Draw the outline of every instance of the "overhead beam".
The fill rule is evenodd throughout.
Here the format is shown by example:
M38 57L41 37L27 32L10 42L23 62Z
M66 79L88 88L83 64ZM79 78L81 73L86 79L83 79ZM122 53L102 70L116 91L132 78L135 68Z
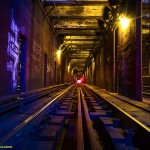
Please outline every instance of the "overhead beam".
M76 64L71 65L73 66L81 68L85 67L85 62L84 64L78 63Z
M74 28L66 27L55 27L56 32L58 30L96 30L96 32L99 32L99 28L97 27L72 27Z
M97 34L101 34L101 31L97 30L66 30L68 29L65 30L61 29L63 30L58 30L56 33L56 35L73 36L97 36Z
M72 16L74 15L70 16L72 15L68 16L62 16L60 15L58 19L58 16L50 16L50 20L57 19L63 20L64 19L77 19L75 20L80 19L93 19L100 20L104 18L101 16Z
M95 49L95 45L97 44L72 44L71 46L66 49L70 51L71 50L75 50L86 51L90 51Z
M76 62L82 62L83 63L84 62L85 63L86 62L86 58L85 58L78 60L79 59L74 59L73 62L74 64L74 60ZM71 60L72 60L72 59L71 58ZM81 61L81 60L82 60L83 61Z
M89 49L84 51L93 51L94 49L95 48L90 46L86 45L88 46L83 46L73 47L68 50L71 51L73 49L79 50L84 49ZM89 50L90 49L92 50Z
M84 67L86 66L81 66L77 65L79 66L72 66L72 69L70 70L77 70L83 72L84 71Z
M90 36L92 37L88 36L66 36L65 35L64 40L69 40L78 39L76 40L80 39L89 40L87 39L91 40L95 40L98 39L99 41L100 37L101 36Z
M74 55L74 54L78 55L76 54L81 55L89 55L90 54L87 50L85 54L84 51L82 54L82 51L70 51L70 54Z
M79 59L81 60L77 59L73 59L75 60L71 59L72 63L70 64L74 65L72 64L80 62L83 64L84 63L85 65L85 59Z
M93 49L91 48L74 48L70 49L70 51L93 51Z
M73 30L75 29L68 30L67 28L63 29L62 27L62 30L58 30L57 29L56 34L70 34L71 33L73 37L74 34L78 34L81 35L79 34L84 35L84 33L86 37L86 33L88 35L95 35L96 36L95 32L96 33L100 33L103 31L97 30L89 30L91 29L87 30L80 29L78 30L79 29Z
M71 47L71 45L75 46L73 45L77 46L75 45L79 46L77 45L82 46L80 45L84 46L86 45L89 46L94 46L95 45L94 41L93 43L69 43Z
M70 32L62 30L61 32L57 32L56 35L59 36L57 35L71 36L96 36L96 33L94 32L81 32L81 29L78 33L77 30L74 32L72 32L68 31Z
M95 40L91 40L85 41L79 40L77 41L73 40L71 41L65 41L66 44L83 44L81 43L86 44L86 43L89 44L95 44L96 43Z
M92 38L94 39L64 39L64 41L94 41L92 40L97 41L99 40L95 38L96 39Z
M72 55L70 56L87 56L85 57L89 56L90 53L85 54L77 53L68 53Z
M74 61L70 64L73 66L74 65L75 67L78 63L79 66L85 66L85 60L84 58L81 62L81 58L80 60L76 59L78 60L72 60ZM79 63L80 61L80 65Z
M69 54L72 56L69 58L76 57L81 57L86 58L90 55L88 54L84 54L86 55L82 54L83 55L79 54L81 55L74 53Z
M73 54L70 54L69 57L72 58L72 57L79 58L77 57L84 58L88 58L90 54L86 55Z
M88 57L89 56L89 52L88 54L81 54L75 53L71 53L71 56L73 56L77 57L75 56L80 57Z
M70 1L54 1L53 3L53 0L48 0L50 1L46 0L44 2L44 6L53 6L55 4L57 6L65 6L63 5L70 6L97 6L108 5L109 4L107 0L95 1L72 1L74 0Z
M83 57L77 56L68 56L72 59L87 59L87 55L86 57L81 56Z
M146 25L142 25L142 29L150 29L150 25L148 24Z
M68 49L70 51L75 50L82 51L89 51L94 50L94 45L71 45L73 46ZM83 50L83 49L84 49L85 50Z
M70 51L83 51L84 52L92 50L89 48L84 49L82 48L77 48L73 47L75 48L69 48Z
M89 50L95 47L88 45L84 45L82 46L81 44L80 46L76 47L78 46L74 47L76 46L73 46L67 49L73 50L74 49L78 49L81 50L79 49L85 50Z

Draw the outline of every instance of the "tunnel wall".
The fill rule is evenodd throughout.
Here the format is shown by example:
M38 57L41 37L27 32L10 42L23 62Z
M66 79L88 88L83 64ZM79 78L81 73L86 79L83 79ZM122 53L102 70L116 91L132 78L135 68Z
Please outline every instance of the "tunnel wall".
M127 7L128 5L128 9L124 10L127 15L130 19L130 23L128 27L124 30L119 25L118 36L119 43L118 54L118 93L125 96L135 99L137 99L136 94L136 87L140 86L142 86L137 84L137 80L136 79L138 75L135 73L137 72L136 70L141 66L139 65L143 62L140 62L140 64L137 64L137 60L139 56L136 55L136 53L140 47L138 47L138 44L136 40L137 33L140 31L136 31L136 7L135 2L131 1L129 1ZM140 77L139 80L141 80ZM138 9L137 11L139 11ZM139 92L141 92L140 90Z
M112 30L106 40L105 38L105 43L103 47L102 48L98 50L98 55L97 53L95 61L96 63L96 80L95 85L101 88L103 88L109 91L113 92L117 92L121 95L122 95L136 99L136 86L140 86L141 85L137 85L136 75L136 71L139 66L136 62L138 58L137 59L136 53L137 49L136 34L137 33L136 28L136 22L135 18L136 14L135 7L135 2L133 2L129 1L126 5L128 6L128 9L123 10L126 15L129 16L131 22L130 23L128 27L124 30L122 30L120 24L118 24L118 28L115 29L115 36ZM113 50L115 47L115 58L114 55ZM115 61L115 67L114 64L114 59ZM115 83L114 81L115 78Z
M106 88L106 84L105 84L106 82L105 81L106 77L105 79L106 70L105 61L105 57L104 53L105 54L104 48L105 47L101 48L99 53L97 53L95 60L95 65L96 63L95 68L95 83L94 85L101 88L101 89L105 89Z
M95 60L96 66L95 65L96 78L95 76L96 80L95 85L103 89L105 89L109 91L113 91L113 58L114 60L113 55L113 33L111 32L108 38L105 42L104 46L100 49L99 50L99 51L96 56Z
M0 34L1 32L0 39L0 85L1 83L0 88L0 95L2 95L2 93L7 94L11 92L13 90L11 86L10 87L11 81L11 74L8 70L7 72L7 63L8 61L12 61L8 54L7 53L8 37L8 33L10 29L10 18L11 10L10 12L11 4L10 5L9 0L5 0L3 3L3 4L4 5L0 4L0 21L1 19L0 28ZM0 3L2 3L1 1Z
M0 84L1 82L0 91L0 96L2 96L16 93L21 91L18 87L18 83L24 82L23 85L22 91L32 90L48 86L59 83L59 79L58 74L60 74L60 65L57 61L55 52L57 48L57 42L52 30L45 17L43 19L43 13L38 1L28 0L6 0L0 2L0 17L1 23L0 32L2 36L0 36L0 57L1 55L0 64ZM23 66L19 67L22 57L22 55L20 59L20 51L24 51L24 58L25 62L23 62ZM24 74L20 75L21 67L23 71L24 69Z
M136 96L136 51L135 34L135 22L134 22L132 23L131 23L129 28L125 31L119 30L119 40L120 46L119 44L118 59L118 92L119 94L133 98L137 97Z
M99 82L100 84L100 57L99 52L95 57L95 65L96 63L95 68L95 78L94 85L98 87L100 87Z
M66 55L64 54L63 53L62 60L61 65L62 63L61 71L62 75L61 76L61 83L65 83L70 82L68 68L68 60Z
M93 68L94 70L92 63L93 59L91 62L89 62L86 73L85 82L92 85L94 84L93 75L94 71Z
M105 70L105 86L106 90L111 91L113 91L113 32L111 32L104 46L104 60L105 58L104 63L104 67L106 67L102 70Z

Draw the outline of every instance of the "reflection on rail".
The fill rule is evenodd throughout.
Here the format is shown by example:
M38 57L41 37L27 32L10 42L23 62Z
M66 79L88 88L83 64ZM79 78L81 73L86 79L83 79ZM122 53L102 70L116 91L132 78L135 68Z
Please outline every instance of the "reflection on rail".
M120 100L116 97L89 85L78 84L66 85L64 90L61 86L61 89L56 90L55 94L46 94L46 96L40 96L40 100L36 101L33 100L33 102L22 106L22 111L17 111L21 109L18 108L14 111L7 111L7 113L3 113L1 119L9 116L10 113L10 121L13 117L13 121L11 130L7 131L5 135L1 136L0 145L10 145L17 150L21 149L30 150L34 149L39 150L65 150L69 149L74 150L91 150L114 149L142 149L144 146L144 149L150 149L150 129L148 125L150 123L150 119L145 120L145 123L140 116L136 117L131 110L141 111L139 112L148 116L150 112ZM0 120L3 125L0 134L2 134L2 131L8 130L4 124L9 127L7 118L5 122ZM41 91L44 92L49 92L49 88L47 91ZM32 94L32 98L34 97Z

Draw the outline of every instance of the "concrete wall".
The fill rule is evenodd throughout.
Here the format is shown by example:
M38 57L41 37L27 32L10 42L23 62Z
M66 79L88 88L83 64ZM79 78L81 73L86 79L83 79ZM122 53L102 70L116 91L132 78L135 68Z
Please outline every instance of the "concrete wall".
M111 32L104 46L104 56L105 54L104 59L104 65L106 74L105 75L105 85L106 83L105 88L109 91L113 91L113 32Z
M7 53L8 37L8 33L10 29L10 18L11 10L10 12L11 5L9 1L10 0L6 0L3 2L3 6L1 3L0 6L0 21L1 19L0 28L0 34L1 32L0 39L0 95L2 95L2 93L7 94L11 92L12 90L11 85L10 87L11 81L11 74L8 70L7 72L7 66L6 66L9 59L11 62L11 59L9 55Z
M106 83L105 85L106 81L105 82L106 76L105 77L106 72L105 60L105 56L104 53L105 55L104 49L103 47L98 54L96 56L96 63L95 68L96 66L95 71L96 71L95 75L96 73L96 78L95 85L103 89L106 88Z
M108 38L105 42L104 46L100 49L96 56L95 62L96 62L95 68L96 74L96 80L95 85L103 89L105 89L109 91L113 91L113 33L111 32L109 37Z
M0 36L0 57L1 55L0 64L0 96L5 95L11 94L19 92L17 86L20 81L19 70L20 70L19 65L19 59L20 49L22 44L20 39L25 39L25 46L24 46L26 61L23 66L25 71L24 77L26 87L23 89L26 91L41 88L45 86L48 86L59 83L59 79L58 75L60 72L60 64L58 63L55 55L57 47L57 42L54 35L52 30L50 27L45 17L43 20L43 13L40 6L38 1L28 0L6 0L0 2L0 19L1 21L0 32L2 36ZM45 55L48 58L45 62ZM11 44L9 47L9 42ZM43 70L45 66L45 71Z
M93 85L94 83L93 74L94 76L94 69L92 63L93 60L90 62L89 63L85 73L85 83Z
M119 40L118 59L118 93L122 95L136 99L136 87L142 85L138 85L137 82L136 77L139 76L135 73L137 72L136 70L140 67L141 61L138 65L137 62L137 60L139 56L136 55L137 49L140 49L136 40L137 33L140 31L136 31L136 19L135 21L136 16L136 4L137 3L129 1L128 6L128 10L126 10L126 13L129 18L130 18L130 22L129 26L125 29L123 30L120 25L119 28L118 32L119 36ZM139 78L139 80L143 80L141 79ZM141 11L139 10L137 10L137 11ZM134 6L133 4L134 3Z
M101 88L104 88L109 91L115 91L122 95L136 99L136 87L141 85L137 85L136 72L137 68L140 67L140 62L138 65L136 62L138 58L136 58L137 45L136 38L136 22L135 18L136 14L135 7L136 7L135 2L128 1L128 9L125 9L123 13L130 17L131 19L130 25L124 30L122 30L120 24L118 24L118 28L116 29L114 34L112 30L108 37L105 41L103 48L101 48L96 56L96 80L95 85ZM114 59L115 61L115 66L114 63ZM115 53L114 55L114 51L115 49Z
M61 83L65 83L70 82L69 75L70 75L68 71L68 65L69 65L67 56L64 54L63 53L61 65L62 66L61 71L61 75L62 73L61 78Z
M100 53L98 53L95 58L95 76L94 85L98 87L100 87L101 83L99 86L100 80L100 74L101 76L100 71L100 67L101 69L100 64Z
M120 42L118 54L119 59L118 66L118 90L119 94L130 97L135 98L136 88L136 58L135 33L135 22L132 22L129 27L125 31L119 30L119 44Z

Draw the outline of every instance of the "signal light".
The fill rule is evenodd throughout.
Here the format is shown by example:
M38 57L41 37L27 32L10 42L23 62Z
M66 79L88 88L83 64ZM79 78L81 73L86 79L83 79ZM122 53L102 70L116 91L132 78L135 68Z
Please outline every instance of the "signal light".
M77 84L78 82L79 84L82 83L82 80L77 80Z

